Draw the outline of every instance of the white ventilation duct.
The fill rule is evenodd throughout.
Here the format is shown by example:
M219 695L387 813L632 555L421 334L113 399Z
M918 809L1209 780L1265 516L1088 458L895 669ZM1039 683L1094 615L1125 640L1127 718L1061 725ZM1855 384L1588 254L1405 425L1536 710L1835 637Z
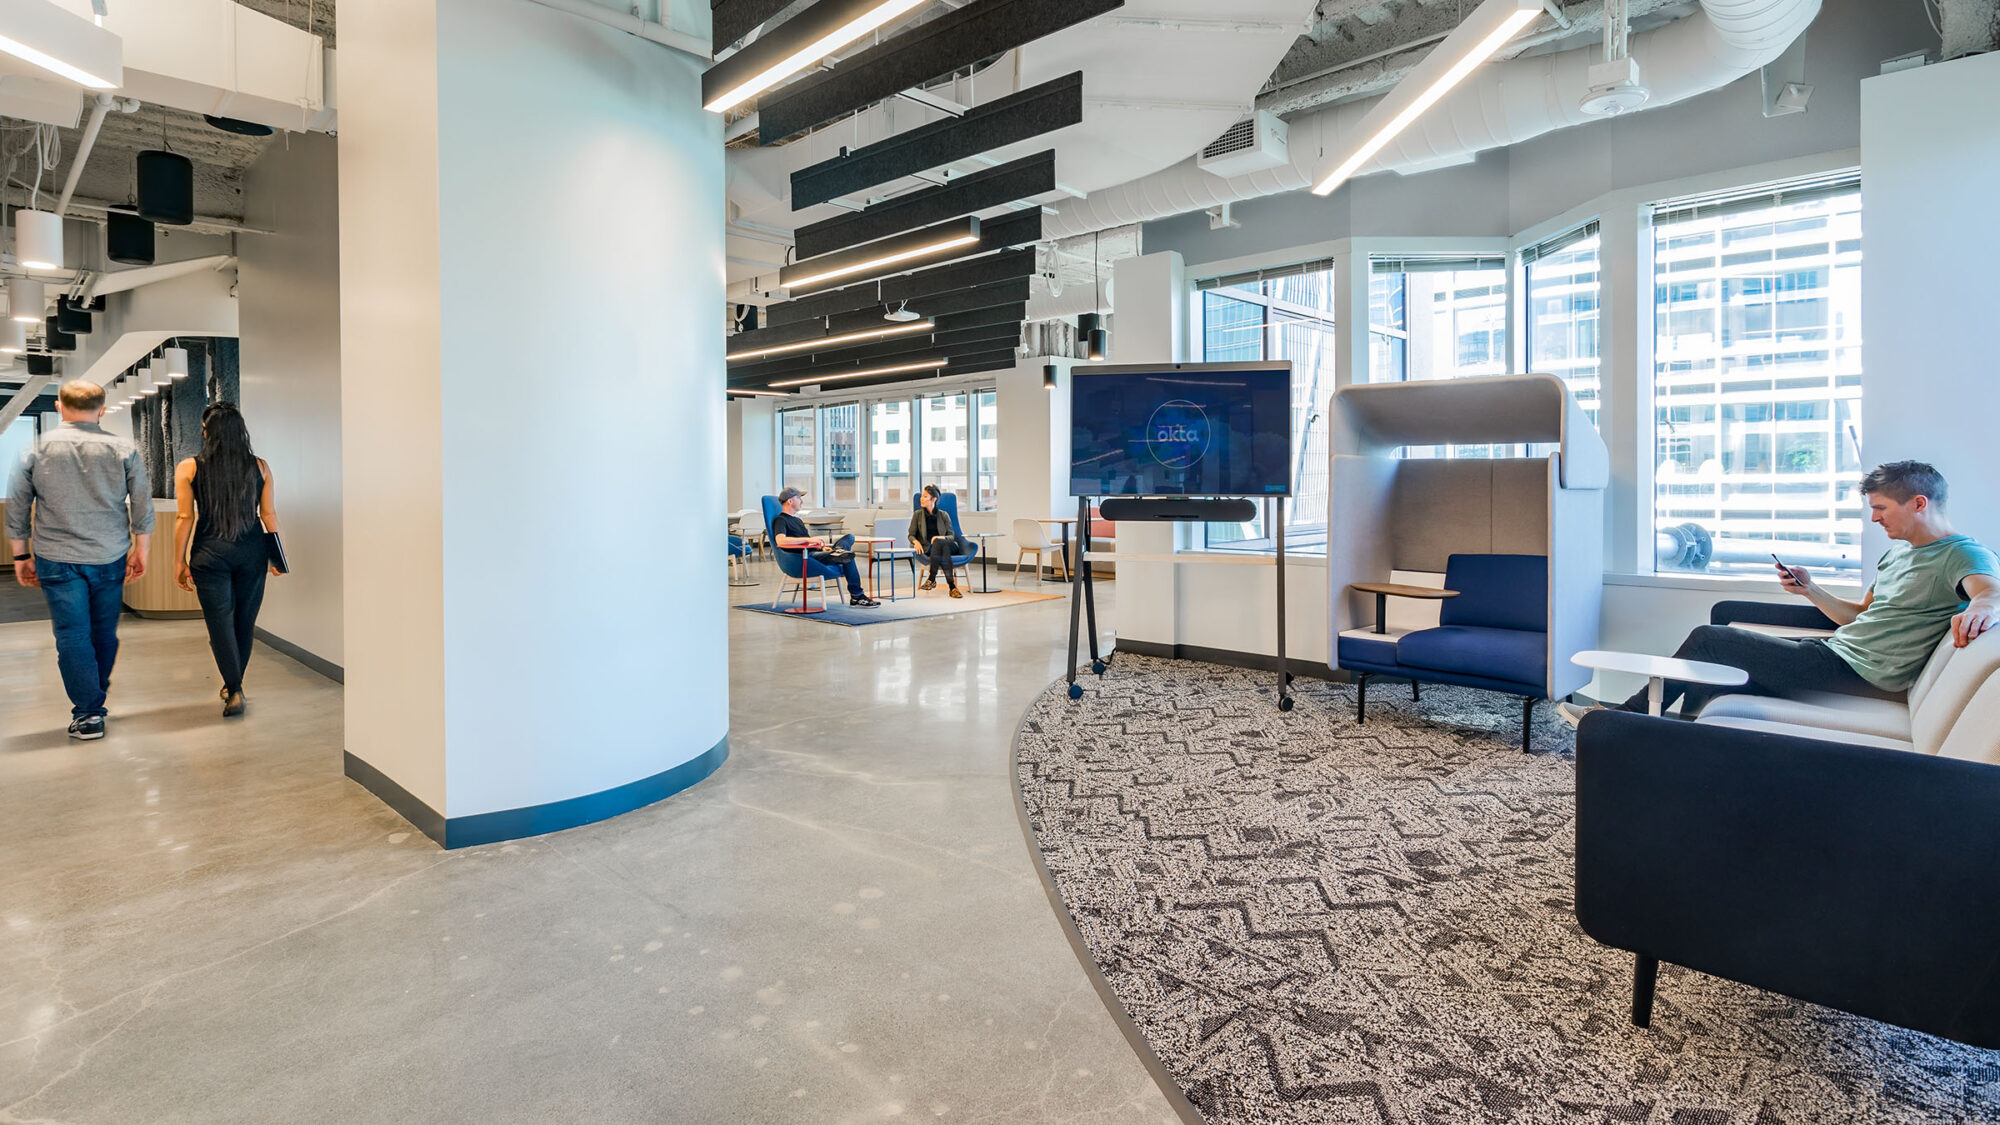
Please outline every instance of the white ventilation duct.
M1479 152L1516 144L1551 131L1596 120L1578 107L1590 90L1589 69L1596 49L1582 48L1551 54L1484 66L1362 169L1361 174L1388 170L1409 171L1466 162ZM1375 100L1333 105L1290 121L1292 164L1227 180L1204 173L1190 160L1163 171L1061 206L1045 223L1045 237L1069 237L1114 226L1152 221L1248 199L1309 189L1351 151L1361 121ZM1821 0L1701 0L1701 13L1633 37L1631 53L1642 65L1652 96L1647 108L1675 103L1725 86L1777 58L1818 16Z

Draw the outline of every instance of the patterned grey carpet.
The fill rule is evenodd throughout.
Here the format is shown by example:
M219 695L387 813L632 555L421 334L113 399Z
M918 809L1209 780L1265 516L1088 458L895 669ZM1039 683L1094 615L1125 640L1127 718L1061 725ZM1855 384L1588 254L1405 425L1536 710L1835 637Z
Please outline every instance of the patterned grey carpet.
M1628 1024L1630 956L1600 946L1579 931L1572 912L1573 773L1571 732L1539 707L1534 755L1519 752L1519 701L1461 688L1427 688L1413 705L1406 685L1373 684L1368 724L1355 726L1351 687L1299 680L1297 710L1281 715L1272 704L1271 675L1125 655L1074 704L1053 684L1022 721L1016 771L1033 838L1090 955L1155 1054L1210 1123L1649 1123L1659 1125L2000 1121L2000 1056L1665 965L1651 1031Z

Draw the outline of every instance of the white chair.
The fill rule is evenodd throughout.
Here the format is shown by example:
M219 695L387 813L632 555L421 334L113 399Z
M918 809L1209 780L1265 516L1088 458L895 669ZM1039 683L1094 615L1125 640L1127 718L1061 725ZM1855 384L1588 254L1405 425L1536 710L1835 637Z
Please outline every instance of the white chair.
M1021 518L1013 521L1013 535L1019 548L1013 583L1017 588L1022 561L1029 552L1037 556L1037 580L1042 578L1043 552L1054 552L1056 563L1065 581L1069 578L1067 559L1061 545L1050 540L1043 525L1032 519Z

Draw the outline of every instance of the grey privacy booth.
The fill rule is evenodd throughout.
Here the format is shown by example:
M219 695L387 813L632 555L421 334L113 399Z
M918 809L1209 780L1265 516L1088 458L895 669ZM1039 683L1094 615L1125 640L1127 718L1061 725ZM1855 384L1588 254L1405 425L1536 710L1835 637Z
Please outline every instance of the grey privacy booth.
M1534 700L1563 698L1587 683L1591 673L1571 663L1571 655L1597 645L1602 586L1603 496L1610 475L1607 450L1597 431L1556 376L1528 375L1350 386L1336 393L1331 405L1328 562L1334 665L1355 675L1364 693L1369 675L1470 686L1522 696L1524 748ZM1447 575L1461 595L1442 601L1438 627L1395 628L1377 619L1381 598L1349 589L1352 583L1387 583L1397 571ZM1518 444L1554 447L1543 456L1504 458L1407 456L1409 447Z

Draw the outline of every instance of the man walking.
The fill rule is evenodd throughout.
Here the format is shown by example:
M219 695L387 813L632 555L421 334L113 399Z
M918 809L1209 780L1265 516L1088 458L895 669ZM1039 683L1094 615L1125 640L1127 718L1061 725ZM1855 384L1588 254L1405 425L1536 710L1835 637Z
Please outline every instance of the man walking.
M117 628L124 583L142 576L155 519L150 488L141 457L134 443L101 429L105 398L103 388L82 379L63 384L57 400L62 425L40 438L34 450L14 468L9 482L6 527L18 583L42 588L51 614L61 676L74 709L68 736L85 741L104 737L105 701L118 648Z

